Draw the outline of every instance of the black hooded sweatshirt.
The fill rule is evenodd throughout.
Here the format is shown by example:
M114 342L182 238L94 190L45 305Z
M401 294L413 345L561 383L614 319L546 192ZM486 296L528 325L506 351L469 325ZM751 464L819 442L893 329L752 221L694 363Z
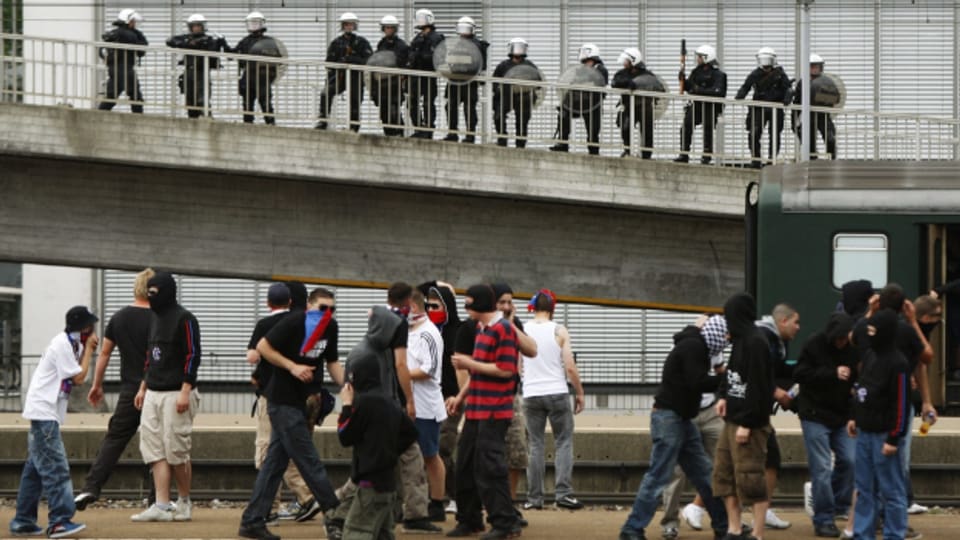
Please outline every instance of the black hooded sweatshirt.
M732 348L726 372L718 393L720 398L727 401L726 420L740 426L750 428L761 428L769 425L769 418L772 406L774 387L772 366L769 360L769 345L761 330L755 326L756 308L754 299L747 293L739 293L729 298L724 307L724 313L731 338Z
M886 433L887 437L885 442L895 446L910 428L910 389L909 382L910 372L907 360L897 347L898 321L897 313L885 308L870 318L867 323L876 329L875 335L870 338L870 345L862 351L862 370L857 382L856 399L856 422L859 429L872 433Z
M802 420L820 423L832 429L841 428L852 416L851 389L856 378L857 353L855 348L850 342L842 349L837 349L835 343L837 339L847 336L853 327L853 319L845 313L832 313L824 330L810 336L804 345L794 372L794 381L800 384L800 392L797 399L797 411ZM851 375L847 381L840 380L837 375L837 369L841 366L851 367Z
M176 298L176 283L171 273L159 272L148 281L148 290L156 288L158 293L150 295L148 299L153 313L147 345L144 380L148 389L155 391L168 391L181 390L183 382L196 388L197 374L201 359L200 330L195 316L178 304Z
M862 318L867 311L869 306L869 300L874 293L873 287L871 282L867 280L853 280L843 284L841 288L841 301L840 306L842 310L856 320Z
M459 392L459 385L456 375L456 371L452 364L451 359L455 349L456 337L461 325L453 292L449 288L438 286L435 280L418 286L418 288L425 296L429 296L433 291L438 294L446 310L448 320L443 324L438 324L444 344L442 359L441 384L441 390L444 398L456 396Z
M395 401L384 395L380 381L380 367L376 359L371 356L367 356L354 362L349 377L355 391L353 404L343 406L338 422L338 437L344 447L353 447L351 475L351 480L358 485L369 481L377 492L396 492L396 475L395 470L400 454L413 444L417 437L417 431L412 421L399 407Z
M668 355L663 367L660 387L655 397L654 407L658 409L666 409L674 411L683 419L691 419L699 413L702 393L716 391L720 381L719 376L709 374L710 366L710 356L706 342L697 326L688 326L674 335L674 347Z

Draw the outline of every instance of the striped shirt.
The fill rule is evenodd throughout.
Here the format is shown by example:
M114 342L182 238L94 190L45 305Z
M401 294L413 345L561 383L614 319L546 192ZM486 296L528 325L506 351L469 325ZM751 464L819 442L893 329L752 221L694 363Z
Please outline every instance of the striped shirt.
M513 402L515 386L515 378L500 378L471 372L465 415L468 420L503 419L513 419ZM516 332L507 320L501 318L489 326L483 327L478 326L473 355L475 361L495 364L499 369L516 374L518 369L518 344Z

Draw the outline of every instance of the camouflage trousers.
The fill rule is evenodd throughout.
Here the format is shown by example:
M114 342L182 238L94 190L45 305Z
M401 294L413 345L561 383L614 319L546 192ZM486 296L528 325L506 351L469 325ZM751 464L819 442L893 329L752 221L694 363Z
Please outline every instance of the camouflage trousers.
M415 520L428 518L429 491L422 453L418 444L414 442L399 458L397 469L398 481L398 495L396 504L402 504L402 514L404 520ZM357 486L350 479L336 491L341 503L336 509L333 519L345 521L349 514L357 492Z

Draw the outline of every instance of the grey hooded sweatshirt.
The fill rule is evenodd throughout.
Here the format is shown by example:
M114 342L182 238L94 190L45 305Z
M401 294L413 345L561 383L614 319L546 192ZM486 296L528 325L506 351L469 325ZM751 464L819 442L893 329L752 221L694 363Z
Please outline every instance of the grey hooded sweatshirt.
M399 403L393 352L390 346L391 340L401 323L400 317L385 306L379 305L373 307L368 321L368 331L361 340L350 352L347 357L345 370L349 381L352 372L364 363L376 363L379 367L379 383L384 396Z

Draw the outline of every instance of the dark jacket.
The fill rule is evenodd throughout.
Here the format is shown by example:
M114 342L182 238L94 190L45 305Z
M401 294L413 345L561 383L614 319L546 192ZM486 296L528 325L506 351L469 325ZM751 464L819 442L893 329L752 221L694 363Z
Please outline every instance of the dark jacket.
M395 36L392 38L382 38L378 43L376 47L376 51L381 51L388 50L395 52L398 68L403 68L408 65L410 50L409 45L401 38Z
M810 336L805 343L793 373L795 381L800 384L800 392L796 401L796 407L801 420L816 422L833 429L841 427L852 417L852 400L851 389L856 378L857 355L855 347L849 343L842 349L837 349L835 343L837 339L847 336L853 327L853 319L845 313L833 313L828 320L825 329ZM840 380L837 375L837 369L842 366L851 367L851 375L847 382Z
M195 50L217 52L221 51L232 52L225 38L221 34L205 33L200 34L186 33L169 38L166 43L167 47ZM186 54L181 62L188 73L203 69L204 63L204 56ZM210 69L219 69L219 58L211 56L208 64Z
M654 408L672 410L684 419L691 419L699 413L702 393L716 391L721 377L710 374L710 356L706 342L697 326L688 326L674 336L674 346L663 365L660 388L655 395Z
M717 97L726 97L727 91L727 77L724 71L711 64L705 64L695 67L685 81L684 86L685 92L693 95L697 95Z
M772 316L765 316L755 324L761 330L768 343L769 357L775 385L783 389L787 389L791 387L793 383L793 372L794 366L788 365L787 360L788 342L785 342L781 337L775 321Z
M196 388L197 374L201 359L200 331L196 318L176 302L176 285L174 279L170 274L159 272L147 282L149 287L157 287L159 292L150 298L151 309L155 313L151 323L147 346L144 378L148 389L156 391L166 391L181 390L183 382Z
M348 377L357 369L363 369L365 364L377 365L379 370L378 380L380 385L382 395L394 401L399 401L397 390L396 375L393 352L390 346L391 340L401 323L401 319L387 307L382 305L377 305L372 308L368 323L368 330L362 339L353 348L347 356L345 370Z
M145 50L130 50L106 48L100 51L101 57L105 58L108 68L124 70L133 69L139 59L145 55ZM142 32L116 20L113 29L103 34L101 39L106 42L134 45L148 45L147 39Z
M413 423L394 401L383 395L381 389L379 368L374 362L364 361L356 364L350 375L350 381L356 391L352 405L344 405L338 420L338 437L344 447L353 447L351 474L353 483L370 482L377 492L391 492L396 490L396 475L395 470L399 457L417 438L417 432Z
M769 71L765 71L759 67L755 68L748 76L736 95L735 99L744 99L749 92L753 89L753 101L779 102L789 106L792 97L791 80L780 66L776 66Z
M494 106L498 107L498 100L506 97L510 97L514 103L518 103L522 100L529 104L524 107L529 109L529 105L533 98L534 92L519 92L513 94L509 84L493 84L494 102ZM515 66L522 65L530 66L534 69L539 69L533 62L525 58L518 64L507 58L498 64L491 76L505 79L509 70Z
M408 60L408 67L412 69L427 71L435 71L433 56L436 47L446 38L434 28L429 33L425 34L421 32L416 35L410 44L410 54Z
M727 409L726 420L747 428L759 428L769 425L769 418L773 401L773 374L769 357L769 345L761 330L755 326L756 308L754 299L746 293L738 293L730 298L723 308L732 343L732 348L727 368L718 393L720 398L727 400Z
M869 433L886 433L887 437L886 442L895 446L910 428L909 401L910 391L908 362L896 346L898 319L895 312L885 308L869 319L869 324L876 328L876 334L870 338L870 346L862 353L862 368L857 381L855 418L858 428Z
M327 49L326 62L342 63L364 65L373 52L369 42L363 37L351 32L352 33L343 33L333 40ZM328 69L328 80L344 77L346 69L339 69ZM362 82L362 71L353 71L355 77Z
M437 324L444 342L444 347L442 356L441 389L442 393L445 398L458 395L459 385L456 375L456 371L452 364L451 359L455 349L457 335L461 326L454 294L446 287L437 286L436 280L419 285L418 289L426 296L432 291L436 291L444 305L447 313L447 321L442 324Z
M240 60L237 65L241 71L241 83L251 77L258 77L262 82L265 78L268 83L272 83L276 78L278 73L276 64L269 62L263 62ZM252 54L252 50L255 44L264 39L273 39L265 35L266 28L252 32L239 41L233 51L240 54Z
M634 79L639 76L644 75L654 75L652 71L647 70L645 66L641 65L622 69L616 72L611 86L614 88L621 88L633 90L639 89ZM655 98L644 96L642 109L645 110L653 105ZM629 95L623 95L620 102L628 106L631 100Z

